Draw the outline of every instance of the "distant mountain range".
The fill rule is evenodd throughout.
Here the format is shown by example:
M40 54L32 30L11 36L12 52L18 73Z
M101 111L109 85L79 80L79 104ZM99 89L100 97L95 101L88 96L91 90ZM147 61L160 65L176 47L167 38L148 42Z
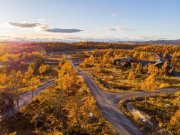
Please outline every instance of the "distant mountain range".
M176 45L180 45L180 39L176 39L178 40L157 40L143 41L120 41L117 43L130 44L164 44L162 45L169 44Z
M157 40L141 41L121 41L106 39L108 40L102 40L92 39L88 39L90 40L86 40L90 42L95 42L114 43L124 44L131 45L141 45L148 44L146 45L150 44L165 45L179 45L180 47L180 39L174 40ZM18 44L30 42L62 42L69 43L78 42L82 42L80 41L75 41L71 40L73 41L59 40L41 40L43 41L39 40L33 40L31 41L22 40L18 41L0 41L0 43L18 43ZM84 42L86 41L81 41Z

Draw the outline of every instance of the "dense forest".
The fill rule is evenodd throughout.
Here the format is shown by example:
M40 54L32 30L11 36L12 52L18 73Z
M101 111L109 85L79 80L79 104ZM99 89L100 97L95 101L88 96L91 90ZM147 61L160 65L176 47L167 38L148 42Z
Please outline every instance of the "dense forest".
M4 52L11 52L16 53L20 51L29 51L27 52L33 51L38 47L44 48L47 52L53 52L64 51L80 49L105 49L109 48L116 49L132 49L136 47L138 45L130 45L117 43L113 43L97 42L76 42L72 43L58 42L33 42L31 43L16 43L10 44L4 43L0 43L0 50L4 50Z

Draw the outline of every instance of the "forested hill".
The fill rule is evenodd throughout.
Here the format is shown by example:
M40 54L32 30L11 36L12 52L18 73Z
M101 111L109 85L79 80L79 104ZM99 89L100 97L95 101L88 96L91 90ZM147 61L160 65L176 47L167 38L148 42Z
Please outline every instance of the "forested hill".
M154 45L152 46L157 46L161 45L157 43L157 45L155 42L157 42L159 41L151 41L153 42L155 43L152 44L151 45L150 41L144 42L120 42L116 43L100 42L92 42L89 41L85 42L76 42L72 43L60 42L15 42L7 43L9 42L4 43L0 43L0 54L4 52L9 53L17 53L26 51L27 52L32 52L38 49L39 50L43 50L49 53L55 52L66 51L83 50L102 49L133 49L141 46ZM171 45L175 46L172 44L164 44L167 45Z
M139 45L130 45L117 43L113 43L97 42L77 42L73 43L57 42L40 42L36 43L32 43L32 45L38 46L37 45L42 47L48 52L56 52L61 51L76 50L80 49L84 50L99 49L133 49Z

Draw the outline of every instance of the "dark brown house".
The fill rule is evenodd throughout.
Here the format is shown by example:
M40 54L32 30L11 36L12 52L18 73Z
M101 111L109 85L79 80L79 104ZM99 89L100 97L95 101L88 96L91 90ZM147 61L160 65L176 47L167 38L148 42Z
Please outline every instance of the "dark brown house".
M172 57L171 55L167 54L160 53L158 54L154 54L154 61L161 61L165 62L166 61L171 61Z
M135 61L130 57L123 57L121 58L115 59L114 61L114 65L118 66L127 67L131 66L131 63Z
M161 61L158 61L152 64L158 68L162 68L162 66L163 66L165 62ZM167 65L166 70L167 73L172 74L173 74L173 68L169 65Z

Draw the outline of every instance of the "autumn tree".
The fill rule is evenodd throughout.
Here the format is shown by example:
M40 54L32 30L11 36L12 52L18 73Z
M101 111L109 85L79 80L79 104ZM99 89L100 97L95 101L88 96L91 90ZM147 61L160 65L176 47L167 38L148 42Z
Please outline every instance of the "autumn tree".
M144 60L145 58L145 53L143 52L141 52L139 58L140 60Z
M83 62L81 64L82 67L87 67L89 64L89 59L87 58L85 58Z
M23 75L21 71L17 71L16 75L15 76L15 82L17 85L18 88L22 83L23 77Z
M33 73L34 75L38 75L39 73L39 67L44 63L44 59L42 58L37 58L34 63L33 66Z
M162 75L166 75L168 72L167 73L168 69L168 61L164 62L164 63L161 68L160 71L161 76Z
M64 90L68 93L70 92L69 90L73 89L73 87L77 79L77 74L76 76L77 71L73 68L72 64L68 61L66 62L62 65L60 70L58 72L58 85L59 89Z
M40 83L40 79L35 77L33 77L28 81L29 83L29 87L31 91L32 100L33 100L34 94L34 92L37 88Z
M88 60L89 60L89 62L92 66L95 62L95 59L93 55L91 55Z
M143 84L142 82L142 88L151 89L152 89L159 86L159 83L156 79L155 74L153 74L149 75L145 80Z
M21 85L22 87L23 75L21 71L19 71L16 73L16 77L15 81L17 85L16 92L16 98L15 96L16 100L16 102L19 110L19 106L20 94L18 93L18 89Z
M6 84L8 80L8 75L7 77L6 73L2 73L4 74L0 74L0 85L2 85L2 86Z
M179 109L175 112L174 116L171 117L170 122L170 123L169 127L172 131L173 129L175 134L179 134L180 132L180 124L179 126L180 120L180 109Z
M129 73L128 78L128 80L132 80L131 81L135 80L135 75L132 69Z
M11 70L9 77L10 78L12 79L9 79L8 88L11 88L9 89L16 87L15 79L16 73L16 71L15 70Z
M133 53L133 58L138 59L139 54L140 53L137 52Z
M45 72L49 70L49 65L46 65L42 64L39 68L39 73L41 74L41 78L42 76Z
M143 66L143 72L146 73L148 72L148 65L144 65L146 66Z
M0 68L0 73L6 73L7 71L7 67L5 66L1 67Z
M79 95L81 94L76 94L76 96L74 96L74 113L77 125L80 131L81 131L81 127L82 129L81 124L81 114L82 116L81 111L81 107L83 103L83 98Z
M106 54L103 56L102 57L100 64L102 66L110 66L110 65L112 61L111 62L112 59Z
M27 79L31 79L29 78L33 77L33 71L34 73L33 66L31 64L28 68L27 72L25 72L25 74L24 78Z
M60 123L61 121L63 128L65 124L65 114L66 116L65 111L65 102L67 98L67 93L66 95L65 91L57 89L58 91L57 96L58 94L57 99L57 116L59 117Z
M13 70L10 72L9 79L8 83L10 85L8 87L11 89L15 90L15 99L14 99L16 102L19 110L19 100L20 98L18 90L21 86L22 85L23 75L21 71L17 71Z
M158 67L155 66L151 64L148 64L148 72L147 73L151 75L151 74L158 75L159 74L159 70Z
M141 64L137 64L136 69L136 73L137 75L141 75L143 70L143 69Z

